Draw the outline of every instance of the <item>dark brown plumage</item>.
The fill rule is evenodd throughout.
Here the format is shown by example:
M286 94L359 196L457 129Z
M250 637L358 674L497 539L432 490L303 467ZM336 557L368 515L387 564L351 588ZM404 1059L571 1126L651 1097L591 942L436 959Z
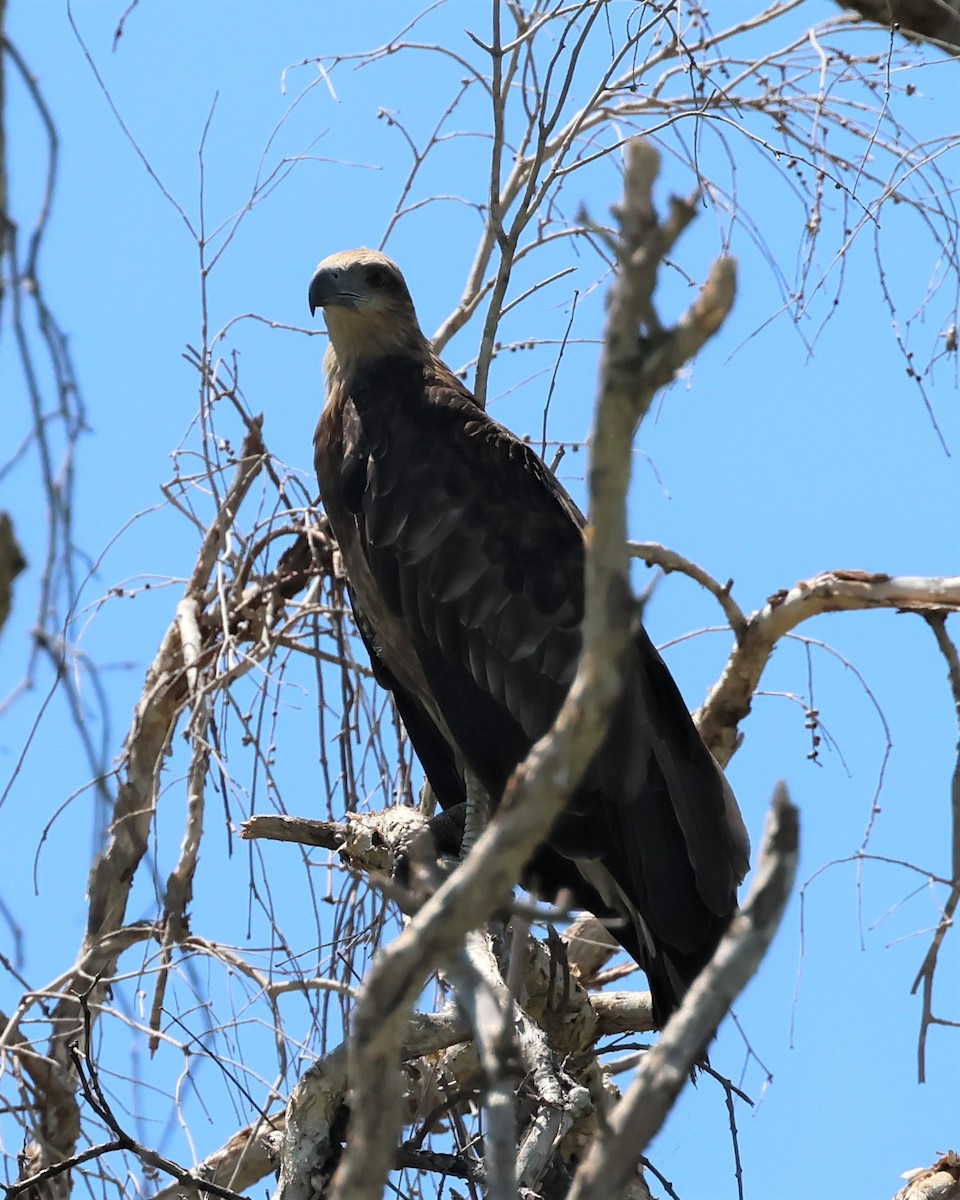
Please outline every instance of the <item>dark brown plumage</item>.
M583 610L583 516L537 454L482 410L462 383L437 359L421 331L406 284L397 266L377 251L359 250L332 255L320 264L309 286L310 310L323 307L330 339L326 356L327 398L315 437L315 461L324 505L341 549L361 633L379 681L392 691L417 754L444 810L464 801L466 768L480 780L496 804L513 769L552 724L576 670ZM736 890L749 862L746 835L733 795L704 745L660 655L642 630L633 644L625 691L614 712L609 733L580 787L528 866L523 884L548 901L567 888L577 904L601 918L649 976L658 1023L664 1021L713 951L736 906Z

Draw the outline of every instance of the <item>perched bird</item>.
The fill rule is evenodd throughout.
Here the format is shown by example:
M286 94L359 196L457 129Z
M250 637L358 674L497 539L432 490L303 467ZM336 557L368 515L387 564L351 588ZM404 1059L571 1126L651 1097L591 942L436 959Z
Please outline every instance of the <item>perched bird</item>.
M333 254L320 263L308 287L311 312L323 308L330 342L325 356L326 402L315 434L315 462L324 506L341 551L359 628L378 681L392 692L415 750L443 809L463 804L468 771L496 804L513 770L552 725L577 669L584 604L584 518L553 474L529 446L488 416L461 381L436 357L421 330L405 280L395 263L379 252L361 249ZM663 1023L713 952L736 907L736 890L749 864L747 836L732 792L700 737L672 677L642 629L632 645L626 683L606 737L577 790L524 871L523 886L550 902L562 891L602 920L648 975L657 1023Z

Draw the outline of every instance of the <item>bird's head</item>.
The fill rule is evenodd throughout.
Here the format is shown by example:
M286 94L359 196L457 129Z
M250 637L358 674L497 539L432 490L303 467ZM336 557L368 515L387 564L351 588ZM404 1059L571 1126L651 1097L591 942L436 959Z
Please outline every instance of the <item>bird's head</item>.
M385 255L377 251L362 248L332 254L319 264L310 282L308 297L312 315L319 308L323 309L332 350L340 374L348 378L357 367L388 355L405 354L420 357L429 353L429 346L421 331L406 283L397 265Z

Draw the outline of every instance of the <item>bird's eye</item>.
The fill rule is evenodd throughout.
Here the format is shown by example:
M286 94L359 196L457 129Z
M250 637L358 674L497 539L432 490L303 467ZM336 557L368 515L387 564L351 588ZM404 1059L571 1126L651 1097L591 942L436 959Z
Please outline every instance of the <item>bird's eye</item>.
M374 266L369 269L367 273L367 280L370 286L377 288L382 288L387 282L387 273L382 267Z

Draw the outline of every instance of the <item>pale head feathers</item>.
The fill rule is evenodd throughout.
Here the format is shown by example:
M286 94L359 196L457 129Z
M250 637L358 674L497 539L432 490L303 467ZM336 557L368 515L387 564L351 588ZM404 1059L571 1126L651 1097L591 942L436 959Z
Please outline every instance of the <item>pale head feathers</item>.
M320 262L312 278L308 292L311 313L322 306L330 342L324 362L329 384L339 381L348 382L359 368L389 355L402 355L427 362L432 356L430 345L420 329L413 303L400 269L389 257L375 250L361 248L332 254Z

